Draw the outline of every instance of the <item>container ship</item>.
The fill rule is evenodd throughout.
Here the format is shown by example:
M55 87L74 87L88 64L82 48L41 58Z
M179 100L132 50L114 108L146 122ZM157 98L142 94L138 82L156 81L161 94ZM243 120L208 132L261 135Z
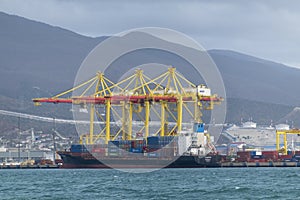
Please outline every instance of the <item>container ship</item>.
M211 110L223 101L223 98L219 97L203 84L195 84L191 82L181 74L177 72L175 68L171 67L165 72L155 77L149 77L143 74L142 70L138 69L131 75L115 83L99 72L92 78L70 89L52 97L32 99L36 106L45 103L65 103L74 105L72 109L74 116L81 116L75 121L77 130L86 134L80 134L79 144L75 144L68 150L58 152L63 161L63 167L68 168L157 168L168 167L172 168L187 167L230 167L261 166L298 166L300 158L300 153L289 153L287 146L287 134L300 134L300 130L288 130L284 131L276 130L276 151L266 151L242 150L233 155L218 154L211 142L209 133L204 130L204 124L202 118L203 110ZM243 129L244 133L252 132L256 125L249 122ZM284 148L281 152L279 141L282 135L284 139ZM232 137L228 131L226 137ZM259 142L265 137L259 137ZM253 137L240 137L250 139Z
M164 137L154 136L139 140L130 140L110 141L107 145L103 144L89 145L72 145L69 150L61 151L58 152L63 161L63 168L193 168L216 167L220 167L223 156L217 155L213 146L210 142L208 133L204 133L203 124L195 125L197 128L195 132L189 131L185 131L179 136L166 136Z
M284 146L280 149L280 142L278 138L277 143L277 150L271 150L247 149L241 148L232 155L232 147L240 145L243 143L233 143L229 145L230 149L229 154L222 154L219 148L215 149L209 140L209 135L203 131L203 124L198 124L193 131L186 131L178 136L170 136L160 137L154 136L139 140L130 140L110 141L108 145L101 144L88 146L80 145L72 145L70 150L57 152L62 158L64 163L63 167L68 168L163 168L176 168L229 167L300 167L300 151L296 150L288 150L287 142L287 138L284 136ZM280 135L295 134L300 134L300 129L294 129L290 130L276 130L277 139Z
M32 99L36 106L42 103L68 103L73 105L75 116L80 116L80 121L76 125L79 130L85 130L87 121L89 127L85 134L80 134L79 145L72 145L68 151L58 151L63 161L63 167L70 168L150 168L173 167L216 167L220 166L221 157L215 154L214 148L209 139L209 133L204 132L204 125L202 119L202 110L211 110L224 99L212 93L210 89L203 84L197 85L189 81L181 74L177 72L175 68L171 67L165 72L156 77L149 77L143 74L142 70L138 69L131 75L116 83L110 80L101 73L97 73L95 77L53 97ZM86 116L86 121L81 121ZM79 111L86 109L84 113Z
M170 158L154 158L156 157L151 155L147 158L136 157L136 159L130 157L130 159L122 158L110 158L96 159L92 154L88 152L84 153L78 153L62 151L57 153L61 156L62 160L63 158L63 163L62 168L163 168L206 168L211 167L215 168L217 167L221 167L221 156L213 155L208 155L204 157L192 156L181 156L177 158L172 157Z

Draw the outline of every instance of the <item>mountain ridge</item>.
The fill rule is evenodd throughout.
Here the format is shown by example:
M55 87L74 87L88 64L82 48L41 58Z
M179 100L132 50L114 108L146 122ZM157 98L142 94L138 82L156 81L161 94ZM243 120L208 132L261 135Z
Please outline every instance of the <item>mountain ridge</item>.
M58 93L72 87L78 69L81 63L89 52L100 42L107 38L107 36L93 38L75 33L66 29L31 20L21 17L0 12L0 27L2 31L0 33L0 72L1 76L0 83L0 90L1 102L0 109L13 109L13 111L21 110L25 112L43 112L43 114L53 115L60 109L55 109L52 105L47 108L44 107L45 111L33 107L31 98L38 97L47 97ZM260 107L264 107L264 113L261 114L260 121L265 117L269 121L268 110L273 110L281 104L283 104L279 110L280 113L276 114L278 118L283 117L295 106L300 106L300 93L298 87L300 84L300 70L288 66L230 50L221 50L213 49L208 52L218 67L223 77L228 97L235 100L230 104L228 121L235 121L239 118L236 114L238 110L243 108L243 113L250 113L254 110L251 106L258 112ZM143 53L150 59L156 55L147 55L150 52ZM68 108L64 108L63 111L68 113ZM64 113L57 114L63 117ZM239 104L238 108L233 105ZM173 59L173 57L168 57L168 59Z

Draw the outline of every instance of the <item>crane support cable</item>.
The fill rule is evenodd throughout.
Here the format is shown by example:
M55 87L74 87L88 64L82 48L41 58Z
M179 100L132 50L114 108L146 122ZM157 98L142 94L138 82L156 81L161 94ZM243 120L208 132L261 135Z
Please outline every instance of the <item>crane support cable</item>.
M52 98L57 98L69 93L74 91L82 87L95 80L96 78L97 80L97 76L95 76L95 77L77 86L68 90L57 95Z

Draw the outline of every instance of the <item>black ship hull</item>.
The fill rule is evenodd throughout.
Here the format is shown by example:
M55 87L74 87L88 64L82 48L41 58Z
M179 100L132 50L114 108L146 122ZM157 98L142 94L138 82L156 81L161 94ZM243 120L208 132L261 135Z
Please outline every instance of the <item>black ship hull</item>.
M131 157L125 158L127 157L114 157L116 158L108 157L96 158L91 154L87 152L85 153L74 153L65 151L63 152L57 152L61 157L63 161L63 168L212 168L221 167L221 156L217 155L208 155L204 157L192 156L185 156L165 158L151 158L143 157L137 158Z

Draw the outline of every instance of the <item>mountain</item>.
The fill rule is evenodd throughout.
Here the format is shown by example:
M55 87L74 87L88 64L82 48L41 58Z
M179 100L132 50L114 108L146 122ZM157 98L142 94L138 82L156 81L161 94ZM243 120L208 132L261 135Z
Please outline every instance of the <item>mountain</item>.
M106 37L94 38L86 37L67 30L42 23L26 19L21 17L10 15L0 12L0 24L1 28L0 35L0 59L1 57L0 68L1 77L0 84L0 94L8 97L20 99L28 97L32 98L32 91L38 93L42 91L53 93L72 87L73 80L82 61L90 50Z
M33 106L30 98L51 96L72 87L76 73L81 63L91 50L100 42L107 38L106 36L95 38L88 37L57 27L0 12L0 72L1 76L0 83L0 98L1 102L0 109L50 116L66 118L71 117L70 106L60 105L48 105L41 108ZM237 122L242 118L247 119L250 115L254 120L258 119L262 123L272 120L279 120L292 110L294 106L300 106L300 92L298 88L300 84L300 70L280 64L228 50L210 50L208 52L218 67L224 80L228 99L227 122ZM122 73L117 66L135 66L145 62L150 62L154 58L162 63L178 67L187 65L186 61L165 52L150 50L144 50L131 53L113 63L111 69L107 75L119 77ZM189 70L185 72L192 79L199 79L193 72Z
M279 121L278 119L278 123L284 123L288 122L288 123L290 122L294 127L298 127L299 129L300 125L300 107L295 107L292 111L287 114L282 118Z
M225 50L211 50L209 52L214 61L219 68L225 84L227 95L232 98L241 98L251 100L280 104L291 105L300 105L300 90L299 86L300 80L300 70L295 68L285 66L285 65L257 58L236 52Z

